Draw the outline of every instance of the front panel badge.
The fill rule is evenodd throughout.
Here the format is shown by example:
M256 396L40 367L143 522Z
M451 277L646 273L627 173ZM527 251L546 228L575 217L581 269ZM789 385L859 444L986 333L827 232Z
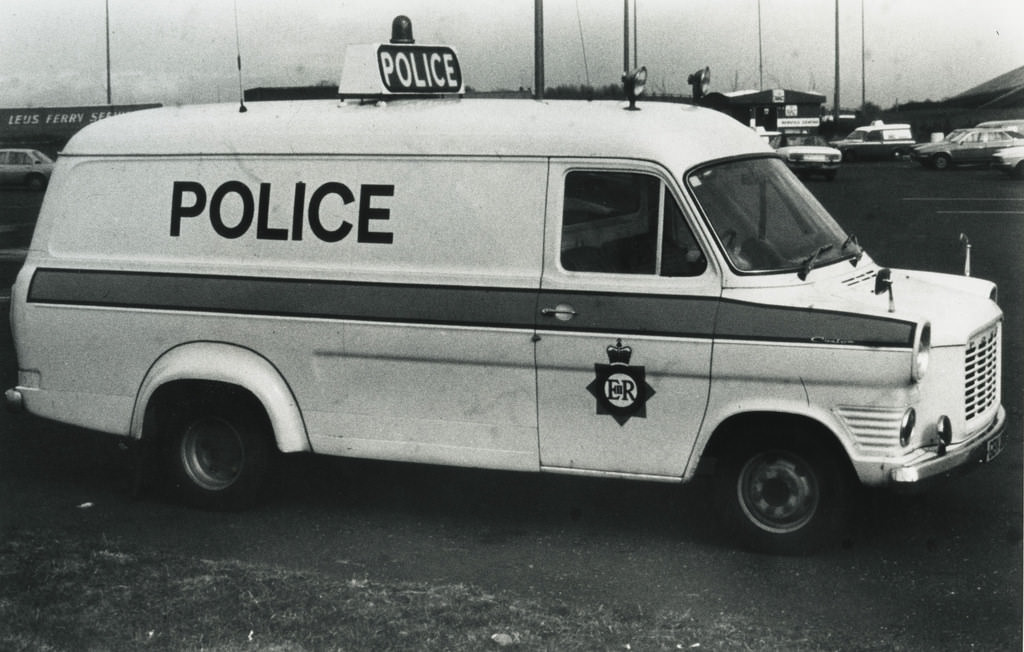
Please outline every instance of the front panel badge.
M646 401L655 394L655 390L646 383L644 366L629 366L632 353L631 347L623 346L620 338L614 346L608 346L606 350L609 364L595 364L596 378L587 386L587 390L596 398L596 414L610 414L622 426L632 417L646 418Z

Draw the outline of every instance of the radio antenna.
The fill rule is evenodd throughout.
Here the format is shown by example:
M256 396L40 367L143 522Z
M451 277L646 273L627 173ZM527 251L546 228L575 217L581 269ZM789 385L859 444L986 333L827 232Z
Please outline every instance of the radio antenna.
M576 10L582 51L586 82L589 93L590 85L589 69L588 65L585 42L580 9L579 0L576 0Z
M237 0L234 0L234 17L236 37L236 53L238 74L239 96L240 105L239 112L242 113L248 111L244 103L244 95L242 81L242 67L240 51L240 43L238 17L237 4Z

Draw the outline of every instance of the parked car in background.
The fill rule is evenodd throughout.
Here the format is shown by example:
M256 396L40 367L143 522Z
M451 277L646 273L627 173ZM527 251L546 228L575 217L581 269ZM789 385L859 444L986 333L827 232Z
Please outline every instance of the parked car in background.
M848 162L866 159L889 159L900 158L908 154L911 148L916 144L909 124L898 123L888 124L876 120L871 125L859 127L842 139L828 142L833 147L841 151L843 160Z
M0 184L13 184L26 186L34 190L41 190L45 188L52 173L54 162L45 153L32 149L1 149L0 154Z
M802 135L780 134L771 138L769 142L779 153L789 168L802 178L808 177L816 174L824 176L828 180L833 180L836 176L843 156L840 150L830 147L824 139L816 135Z
M1024 133L1024 119L1010 119L1006 120L996 120L983 122L976 125L976 128L987 128L1002 129L1006 131L1013 131L1021 133Z
M1024 179L1024 140L1022 144L998 150L993 157L993 165L1014 178L1019 179Z
M911 150L911 157L923 165L938 170L944 170L956 165L988 165L993 163L993 156L998 150L1018 144L1024 145L1024 134L998 129L972 128L954 131L941 141L917 145Z

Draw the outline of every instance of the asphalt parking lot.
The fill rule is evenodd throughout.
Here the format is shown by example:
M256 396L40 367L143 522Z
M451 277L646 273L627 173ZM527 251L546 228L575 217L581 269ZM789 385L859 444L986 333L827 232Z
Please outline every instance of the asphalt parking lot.
M1024 289L1018 279L1024 277L1024 185L987 168L934 172L909 162L845 164L835 181L808 180L810 189L879 264L961 274L965 263L961 233L971 242L971 274L997 281L1004 313L1003 401L1010 416L1006 450L993 464L916 496L866 492L859 501L854 532L842 547L808 558L775 558L739 552L714 534L704 489L580 479L303 458L290 460L277 498L263 507L237 514L210 514L132 495L127 462L108 438L21 415L0 415L0 532L42 524L71 531L96 532L146 548L185 550L199 556L260 564L278 564L346 576L469 584L526 595L544 594L597 604L624 603L652 609L668 606L687 608L707 618L732 612L798 629L835 632L838 641L894 642L892 649L1020 650L1022 642L1022 414L1024 410ZM41 196L0 188L0 287L10 285ZM0 378L10 387L17 373L7 326L0 328Z

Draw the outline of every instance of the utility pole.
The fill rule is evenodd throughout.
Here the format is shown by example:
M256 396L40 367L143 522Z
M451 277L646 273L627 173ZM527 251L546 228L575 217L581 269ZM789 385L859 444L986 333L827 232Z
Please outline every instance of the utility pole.
M862 96L861 109L863 110L866 104L866 76L865 57L866 59L865 28L864 0L861 0L861 39L862 49L861 47Z
M630 44L629 17L629 0L623 0L623 15L624 19L623 32L623 41L624 45L623 56L623 69L624 73L629 72L630 68Z
M757 6L758 12L758 34L759 56L759 90L763 90L764 86L763 79L764 79L763 66L763 56L762 33L761 10L761 1L758 0Z
M543 33L543 0L535 0L535 65L534 84L535 88L534 93L535 99L540 100L544 100L544 56Z
M840 67L839 58L840 54L839 33L839 0L835 0L835 68L834 113L834 125L838 126L840 117Z
M633 0L633 68L640 66L640 58L637 54L637 45L640 41L640 39L637 35L637 0Z
M110 61L110 36L109 13L109 0L105 0L106 30L106 77L107 104L112 105L111 84Z

